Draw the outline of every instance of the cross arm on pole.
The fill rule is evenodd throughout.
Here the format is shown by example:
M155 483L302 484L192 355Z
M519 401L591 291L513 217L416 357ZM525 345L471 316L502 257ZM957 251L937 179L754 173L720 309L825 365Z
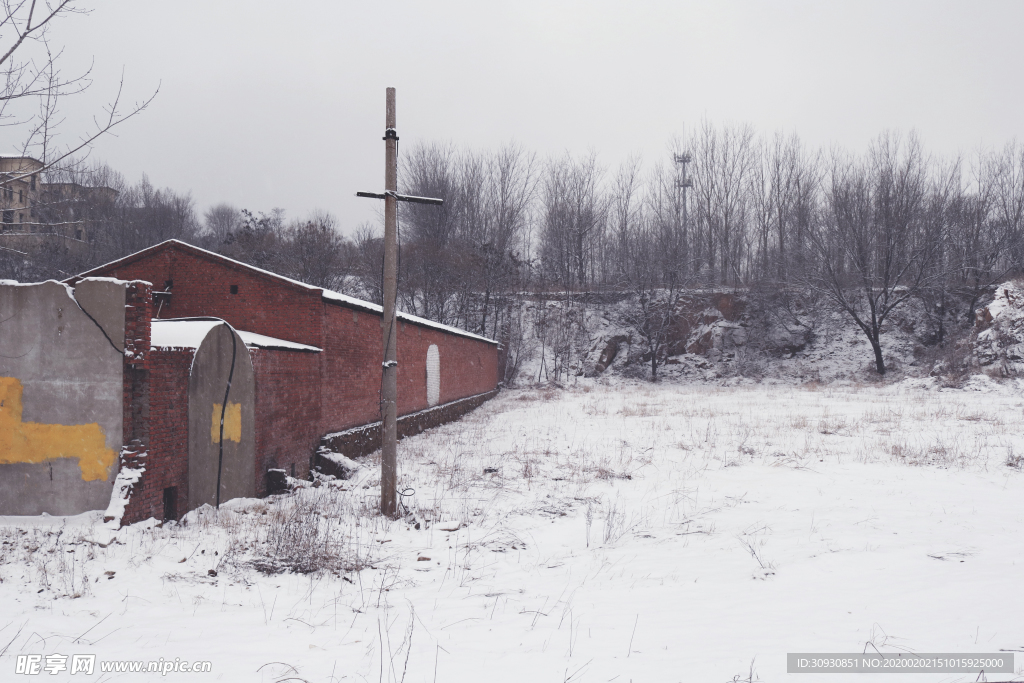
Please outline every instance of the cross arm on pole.
M384 199L389 195L394 196L397 201L442 206L444 199L405 195L391 192L380 193L366 192L357 192L355 196L365 198Z

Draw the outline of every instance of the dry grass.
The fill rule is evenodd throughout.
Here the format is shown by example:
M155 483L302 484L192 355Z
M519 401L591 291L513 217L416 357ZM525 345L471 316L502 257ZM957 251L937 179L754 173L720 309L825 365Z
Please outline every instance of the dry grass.
M94 567L90 568L90 563L97 558L97 546L94 542L87 540L80 530L62 527L58 530L35 528L22 529L6 528L0 530L2 552L0 556L0 570L9 567L28 567L33 583L39 586L39 591L47 590L56 597L79 598L90 594L90 584L99 580ZM4 580L2 571L0 571L0 583ZM94 575L90 576L91 568Z

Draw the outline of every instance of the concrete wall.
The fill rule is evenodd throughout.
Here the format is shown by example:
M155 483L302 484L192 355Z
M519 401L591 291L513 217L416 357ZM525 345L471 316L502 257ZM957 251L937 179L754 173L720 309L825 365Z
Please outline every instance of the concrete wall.
M196 352L189 379L188 510L194 509L204 504L216 505L219 481L221 502L240 497L252 497L256 495L255 470L255 382L253 368L247 348L235 330L224 323L211 329ZM223 418L223 427L220 431L220 423Z
M123 438L124 355L126 283L100 279L81 281L75 290L54 281L34 284L0 283L0 515L71 514L107 508Z

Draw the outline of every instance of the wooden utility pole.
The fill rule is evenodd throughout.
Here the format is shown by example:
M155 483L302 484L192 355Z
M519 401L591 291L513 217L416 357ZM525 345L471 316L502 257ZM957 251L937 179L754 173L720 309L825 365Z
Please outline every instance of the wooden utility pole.
M393 519L399 517L397 482L397 377L398 373L397 352L397 263L398 259L397 202L402 201L438 205L444 200L403 195L397 193L397 168L398 136L396 130L396 101L394 88L386 88L385 169L385 193L356 192L357 196L385 200L384 256L382 289L383 293L382 340L383 354L381 400L382 434L381 492L381 513Z
M385 206L383 292L383 316L381 321L383 336L382 429L381 513L391 518L398 518L397 477L397 338L396 312L397 286L397 145L395 88L386 88L386 129L384 138L386 145L385 176Z

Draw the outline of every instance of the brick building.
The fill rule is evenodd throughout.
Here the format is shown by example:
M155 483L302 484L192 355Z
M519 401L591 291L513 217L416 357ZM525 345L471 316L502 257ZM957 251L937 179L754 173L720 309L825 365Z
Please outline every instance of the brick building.
M220 499L267 493L268 470L283 470L297 477L308 477L322 436L339 432L356 435L351 447L358 451L379 420L382 314L380 306L273 274L181 242L171 240L71 278L64 284L80 289L88 283L116 283L124 289L123 344L123 429L121 467L145 470L134 486L123 521L127 523L150 517L176 517L204 503L216 502L220 481ZM464 331L406 314L398 314L399 412L413 431L453 416L450 405L474 406L494 394L499 380L498 343ZM119 339L104 332L116 352ZM433 422L416 416L434 414Z

